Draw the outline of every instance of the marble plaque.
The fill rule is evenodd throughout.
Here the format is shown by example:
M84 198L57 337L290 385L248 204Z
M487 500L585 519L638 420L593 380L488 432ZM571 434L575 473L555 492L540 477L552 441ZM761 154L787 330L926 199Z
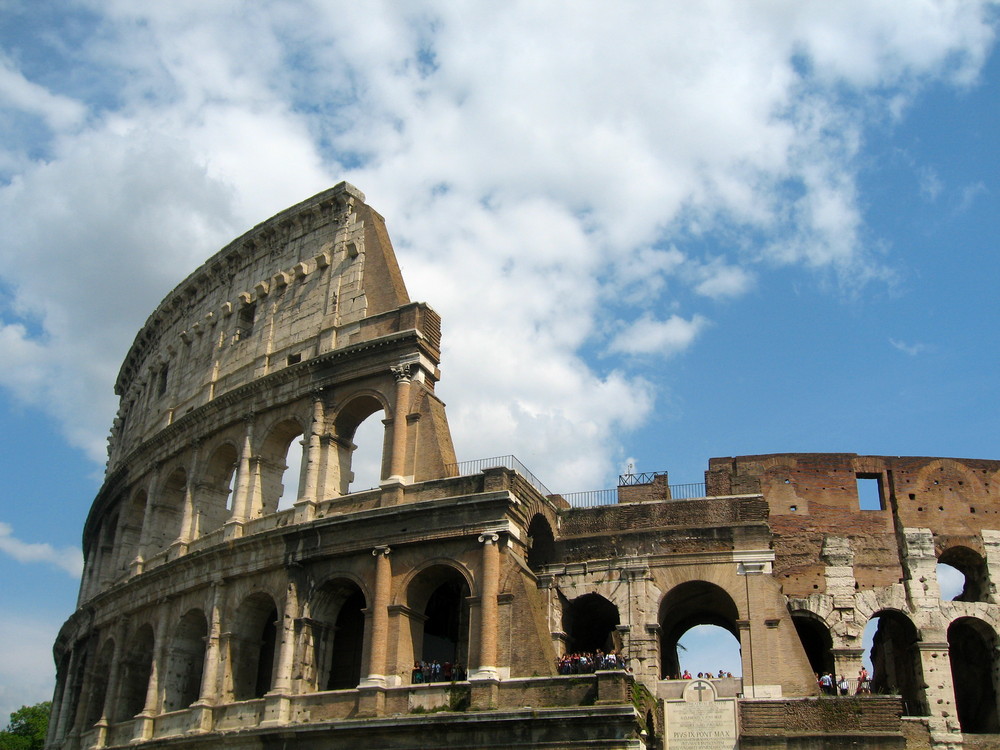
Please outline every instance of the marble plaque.
M719 699L711 682L704 680L693 680L686 686L681 700L665 701L665 750L733 750L738 747L738 729L735 699Z

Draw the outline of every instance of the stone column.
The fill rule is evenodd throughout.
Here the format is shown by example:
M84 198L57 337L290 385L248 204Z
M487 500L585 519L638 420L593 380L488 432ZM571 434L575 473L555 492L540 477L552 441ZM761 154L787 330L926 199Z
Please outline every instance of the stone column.
M371 625L368 676L360 682L359 715L370 716L380 715L384 712L388 645L388 610L391 598L392 574L390 558L391 548L383 545L373 549L372 554L376 559L375 572L374 594L371 606Z
M497 679L497 667L496 663L497 651L498 604L497 599L499 588L499 550L498 546L499 534L485 531L478 539L482 544L480 614L479 650L479 665L472 679Z
M292 671L294 666L295 624L299 617L297 587L295 580L289 580L286 590L286 598L278 632L280 637L277 666L272 689L266 697L262 726L286 724L289 720L291 705Z
M409 410L412 364L400 364L391 368L396 381L395 404L393 418L392 450L390 465L390 472L391 478L400 481L404 481L405 464L407 443L406 428L406 416Z
M368 677L361 684L366 687L379 686L385 687L386 681L388 634L388 608L390 603L392 575L390 557L391 549L387 546L380 546L373 549L372 553L376 560L374 596L371 608L371 630Z
M243 526L246 522L254 499L251 496L253 464L252 457L252 445L254 418L252 414L244 418L245 426L245 433L243 446L239 460L234 492L232 517L225 524L225 538L230 539L242 536Z
M323 461L322 453L323 449L322 433L325 422L325 407L322 392L315 392L313 396L313 411L310 432L306 439L305 464L305 472L299 495L295 503L295 522L299 523L312 520L315 516L317 504L323 499L319 495L319 478Z
M160 708L160 680L165 670L167 650L166 636L167 622L171 619L168 607L162 607L158 613L158 620L155 635L154 649L145 702L143 710L136 718L133 742L144 741L152 739L154 730L154 722Z
M499 569L500 565L498 541L499 535L493 532L485 532L477 539L483 544L481 567L479 649L479 664L474 673L470 675L470 681L477 683L473 688L471 700L474 709L485 710L497 707L499 695L499 676L496 662L497 656Z

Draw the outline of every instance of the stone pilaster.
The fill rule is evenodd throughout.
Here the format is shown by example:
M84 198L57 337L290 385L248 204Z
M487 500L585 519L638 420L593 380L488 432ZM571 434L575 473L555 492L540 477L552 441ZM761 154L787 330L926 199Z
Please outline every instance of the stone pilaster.
M170 618L170 608L165 606L160 609L155 635L154 649L144 708L136 717L133 742L146 741L153 737L155 718L158 714L160 709L160 681L164 673L166 663L167 649L166 637L167 623Z
M825 579L826 593L834 597L850 597L853 607L853 598L856 591L855 586L856 581L853 568L854 554L848 538L839 536L829 535L824 538L821 556L826 566L824 571Z
M221 615L224 592L222 583L213 584L209 629L207 634L200 695L197 701L192 705L193 717L188 733L197 734L210 732L213 728L213 713L212 708L219 700L219 671L221 663Z
M253 504L252 491L252 477L254 466L252 458L252 446L254 419L252 414L244 418L245 428L244 441L239 460L234 494L232 515L225 525L225 539L242 537L243 527L247 520Z
M295 643L295 625L299 616L297 585L294 580L289 580L286 591L285 605L281 617L279 631L280 637L277 666L272 689L267 695L262 726L287 724L289 720L291 705L292 672L294 667Z
M907 595L914 609L928 608L938 611L940 603L940 590L936 574L937 558L934 551L933 533L927 528L903 528L903 567L906 574L904 581Z
M300 523L312 520L315 516L317 503L323 499L319 496L320 476L324 462L322 433L325 422L325 407L322 392L313 393L313 409L310 432L306 438L305 465L305 472L298 498L295 503L295 522Z

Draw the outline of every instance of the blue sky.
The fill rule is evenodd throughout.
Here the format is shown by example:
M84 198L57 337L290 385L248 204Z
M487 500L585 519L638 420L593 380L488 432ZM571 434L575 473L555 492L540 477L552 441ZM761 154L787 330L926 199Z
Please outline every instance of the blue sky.
M166 292L230 239L285 207L346 178L386 217L411 295L443 313L445 343L442 386L460 459L514 453L554 491L608 488L628 463L638 471L669 470L673 482L700 481L709 457L782 451L997 457L998 348L1000 83L996 3L899 2L666 4L574 2L482 4L293 2L277 3L0 0L0 334L7 365L0 369L0 458L6 471L0 518L0 717L51 692L50 644L75 602L80 531L103 470L105 440L116 406L112 383L133 335Z

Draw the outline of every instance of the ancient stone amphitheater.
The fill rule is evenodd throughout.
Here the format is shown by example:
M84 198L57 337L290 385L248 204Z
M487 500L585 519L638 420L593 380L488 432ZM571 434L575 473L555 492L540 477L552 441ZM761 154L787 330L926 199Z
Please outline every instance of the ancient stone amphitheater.
M447 748L926 748L988 747L997 737L1000 546L1000 462L817 453L710 459L703 486L670 486L665 475L625 476L614 490L575 497L553 494L513 457L457 463L443 404L437 396L441 319L427 304L410 302L382 219L356 188L342 183L258 225L212 257L159 304L135 339L115 384L121 405L112 429L107 475L84 527L85 568L78 605L55 643L57 679L48 747ZM742 678L679 680L678 640L699 623L724 627L741 644ZM356 428L374 414L385 424L379 487L355 492L352 469ZM619 652L625 660L569 670L556 666L561 653ZM954 601L941 601L938 563L951 565L965 575L965 589ZM858 685L864 627L877 617L871 685ZM852 678L848 695L821 695L816 674L827 671ZM875 504L859 502L858 485L874 487ZM442 665L434 675L414 669L417 662Z

